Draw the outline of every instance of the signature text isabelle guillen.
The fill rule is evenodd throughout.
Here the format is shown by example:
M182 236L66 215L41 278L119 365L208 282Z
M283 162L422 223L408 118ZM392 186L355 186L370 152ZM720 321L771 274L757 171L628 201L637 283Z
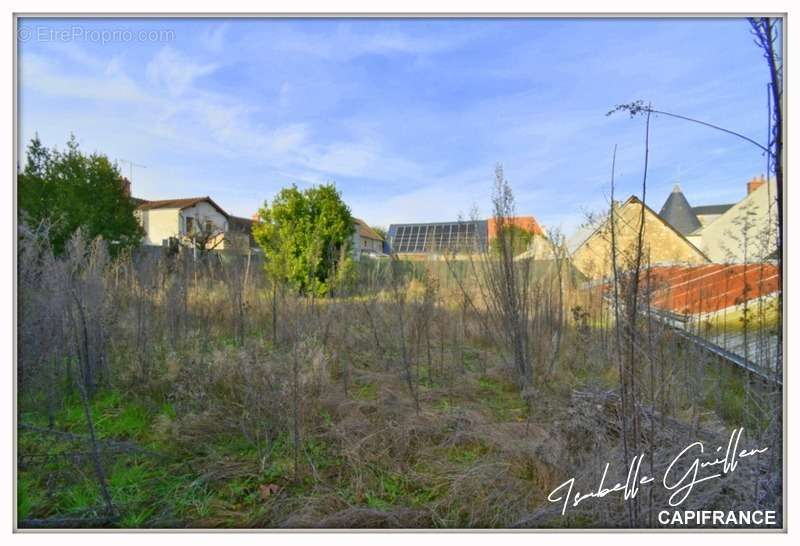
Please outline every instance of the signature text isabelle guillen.
M744 428L733 429L724 453L723 446L718 446L712 460L702 460L708 457L703 443L699 440L687 446L669 463L660 482L666 490L672 492L668 500L671 507L679 506L688 498L697 484L720 478L735 471L741 459L764 453L768 448L739 449L739 444ZM566 514L568 508L577 506L584 501L591 498L602 498L613 493L620 493L626 501L637 496L641 486L652 486L657 479L641 472L642 461L645 454L638 454L632 458L629 465L625 482L619 482L613 485L606 485L610 463L606 463L597 487L585 492L576 490L576 481L574 477L557 486L548 496L548 500L553 503L562 502L562 515ZM681 473L677 468L683 467L688 462L688 469Z

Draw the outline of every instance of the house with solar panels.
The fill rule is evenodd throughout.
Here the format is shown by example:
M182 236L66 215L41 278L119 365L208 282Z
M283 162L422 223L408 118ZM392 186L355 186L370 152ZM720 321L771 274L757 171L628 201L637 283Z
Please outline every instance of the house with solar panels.
M488 244L498 235L499 223L493 218L486 220L468 220L449 222L394 224L390 225L387 235L389 249L393 253L404 257L422 259L446 255L467 255L483 252ZM536 220L530 215L503 219L503 223L517 227L535 235L544 237L544 232Z
M747 184L747 195L737 203L708 205L692 207L678 185L675 186L659 212L659 216L698 248L714 263L728 263L761 262L769 259L777 248L777 187L774 180L768 182L763 176L751 179Z
M409 257L416 257L423 258L435 255L441 255L450 253L463 254L475 253L483 250L488 240L488 222L484 220L468 220L464 221L425 223L391 224L387 232L388 244L392 253Z

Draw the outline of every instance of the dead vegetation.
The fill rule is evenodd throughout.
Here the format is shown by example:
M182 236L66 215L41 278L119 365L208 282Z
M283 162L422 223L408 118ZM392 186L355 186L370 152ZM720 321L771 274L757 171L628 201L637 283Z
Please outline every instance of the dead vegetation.
M155 527L408 528L433 527L622 527L631 523L626 505L617 499L583 504L564 519L546 496L569 477L592 484L609 460L622 473L626 411L635 413L639 423L630 442L664 462L674 446L700 439L724 443L726 431L748 414L740 396L716 397L721 387L742 390L742 378L643 318L616 332L611 308L601 292L580 289L579 279L562 258L546 263L484 253L482 260L426 262L371 261L360 264L353 279L325 299L302 298L266 278L260 263L219 253L192 256L137 254L109 261L102 242L73 237L66 254L56 257L48 250L42 230L22 230L19 258L19 525ZM736 506L755 496L749 474L704 489L694 504ZM640 397L627 407L620 398L618 362L623 355L634 368L631 386ZM636 526L653 526L652 512L665 502L660 496L643 497ZM508 212L514 201L501 193L498 210ZM751 419L753 439L760 433L756 419ZM752 472L771 475L767 467Z

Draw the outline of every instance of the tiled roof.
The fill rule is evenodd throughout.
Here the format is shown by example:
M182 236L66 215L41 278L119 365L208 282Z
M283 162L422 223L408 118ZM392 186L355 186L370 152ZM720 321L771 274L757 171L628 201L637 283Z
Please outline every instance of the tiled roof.
M176 208L180 209L188 207L209 199L208 197L194 197L190 198L185 198L171 199L148 201L144 201L138 208L142 210L147 210L163 208Z
M648 276L651 283L651 305L656 308L685 315L714 312L777 292L780 288L777 266L772 264L710 264L699 266L669 266L653 267L643 274Z
M516 217L508 217L504 218L500 221L496 218L489 218L487 221L488 235L489 240L493 239L497 236L498 228L498 224L502 223L504 225L512 225L530 233L545 236L544 232L533 216L518 216Z
M177 208L178 209L182 209L190 207L202 202L207 202L210 204L226 217L229 217L228 213L226 212L209 197L205 196L206 197L199 197L183 198L149 201L145 201L138 205L138 210L169 209Z

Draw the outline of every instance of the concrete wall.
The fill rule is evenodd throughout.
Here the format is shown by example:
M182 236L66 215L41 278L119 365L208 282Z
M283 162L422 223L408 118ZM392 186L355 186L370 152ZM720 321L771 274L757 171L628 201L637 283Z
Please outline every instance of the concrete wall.
M760 186L710 224L702 228L699 234L701 239L700 247L714 263L726 263L761 262L767 259L777 248L777 184L773 181Z
M708 261L699 250L668 226L651 210L645 209L644 239L643 243L645 260L642 265L647 265L648 256L650 265L665 264L686 264L691 265L702 264ZM611 239L610 220L606 219L594 233L572 254L573 265L586 276L595 279L610 276L613 272L611 253ZM625 269L634 261L642 209L641 203L634 201L618 207L615 217L618 254L617 262L619 269Z

